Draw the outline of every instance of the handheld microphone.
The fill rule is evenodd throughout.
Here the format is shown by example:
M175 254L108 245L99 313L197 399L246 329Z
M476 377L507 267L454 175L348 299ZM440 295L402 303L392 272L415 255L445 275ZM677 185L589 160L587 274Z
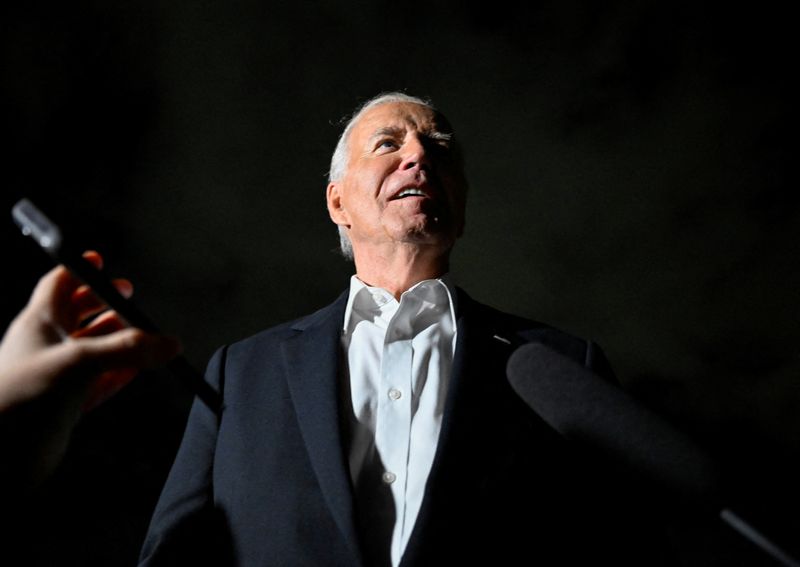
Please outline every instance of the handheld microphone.
M28 199L22 199L15 204L12 210L12 217L24 235L29 237L57 263L65 265L74 275L90 287L97 297L102 300L130 325L147 332L160 332L152 320L131 301L120 294L106 275L82 257L83 248L79 248L66 237L60 227L52 221ZM182 354L167 362L166 368L185 382L194 394L216 413L220 412L221 396L188 361Z
M520 347L511 356L507 365L508 380L519 397L549 425L568 439L591 447L625 468L661 485L685 495L705 500L717 501L718 467L712 458L686 435L678 430L657 414L638 402L620 387L601 378L573 360L539 343L531 343ZM800 563L742 518L728 508L715 505L723 522L783 565L790 567L800 567Z

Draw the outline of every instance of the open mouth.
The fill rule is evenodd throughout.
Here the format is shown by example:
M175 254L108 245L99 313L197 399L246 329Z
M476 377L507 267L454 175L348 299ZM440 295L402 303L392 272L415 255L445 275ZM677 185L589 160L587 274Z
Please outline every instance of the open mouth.
M393 199L401 199L411 197L429 197L426 193L420 189L416 188L407 188L402 190L393 197Z

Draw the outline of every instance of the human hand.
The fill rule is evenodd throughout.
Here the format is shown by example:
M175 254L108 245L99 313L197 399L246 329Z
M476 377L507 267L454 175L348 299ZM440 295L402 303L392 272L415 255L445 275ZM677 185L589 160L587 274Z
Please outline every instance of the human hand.
M63 266L58 266L41 278L27 305L11 323L0 345L0 413L20 404L32 401L55 388L78 390L82 409L86 411L98 405L118 391L134 377L138 370L163 364L179 352L177 340L147 333L135 328L128 328L114 311L104 311L107 307ZM119 292L128 298L132 293L132 285L126 280L113 281ZM83 256L98 268L102 268L102 258L95 252L88 252Z
M0 447L8 458L5 465L0 464L0 479L9 473L25 485L36 485L56 467L65 451L73 428L82 412L92 409L117 392L132 379L139 370L159 366L178 354L180 347L176 340L128 327L114 311L109 311L101 301L63 266L58 266L42 277L35 288L27 305L10 324L0 345ZM126 280L115 280L114 285L126 298L132 294L132 285ZM96 252L87 252L83 256L100 269L103 260Z

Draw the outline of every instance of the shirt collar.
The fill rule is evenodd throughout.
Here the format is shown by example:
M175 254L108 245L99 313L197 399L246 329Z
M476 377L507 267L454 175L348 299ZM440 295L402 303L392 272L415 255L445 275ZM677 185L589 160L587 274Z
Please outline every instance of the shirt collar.
M350 281L350 289L343 322L343 331L347 332L353 317L354 310L379 312L388 308L395 311L398 302L391 293L382 288L369 286L362 281L354 274ZM403 294L419 292L421 287L433 284L443 286L446 292L443 297L447 301L454 329L456 322L457 295L455 286L452 281L452 276L448 273L438 278L420 281Z

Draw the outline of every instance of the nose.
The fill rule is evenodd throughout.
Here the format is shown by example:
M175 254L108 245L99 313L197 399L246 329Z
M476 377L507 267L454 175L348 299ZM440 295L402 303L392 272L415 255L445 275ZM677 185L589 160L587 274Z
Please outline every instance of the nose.
M403 146L402 160L400 166L401 171L416 168L427 171L431 171L433 164L430 153L426 147L425 142L417 135L411 134Z

